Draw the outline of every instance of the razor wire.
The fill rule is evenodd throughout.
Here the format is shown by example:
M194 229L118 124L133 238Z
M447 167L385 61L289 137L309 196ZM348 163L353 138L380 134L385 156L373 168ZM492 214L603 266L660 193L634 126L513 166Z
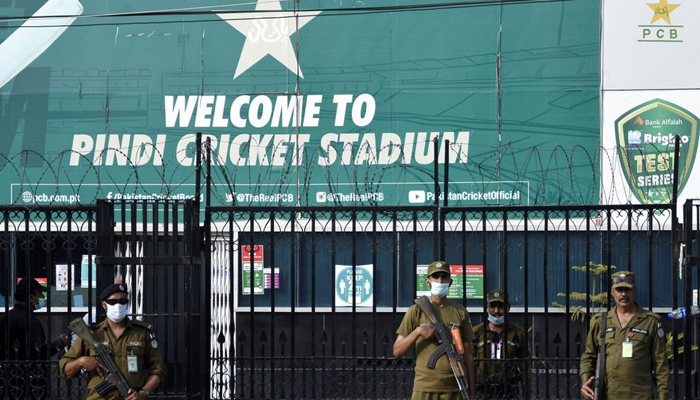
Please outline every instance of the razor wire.
M350 201L343 201L341 196L327 200L324 205L378 206L406 204L405 199L400 196L384 201L363 194L381 191L400 194L406 184L418 184L432 189L436 179L441 191L460 191L466 183L478 190L486 191L505 182L511 182L516 190L527 190L528 196L493 203L486 200L472 201L467 205L561 205L584 204L628 204L634 197L623 171L624 158L632 151L641 155L669 153L661 145L650 150L575 146L567 149L562 146L521 148L511 143L504 144L500 153L487 147L470 144L468 156L460 144L430 141L374 146L364 143L349 150L337 142L334 148L308 145L303 150L287 148L284 142L262 145L251 139L240 147L245 151L253 149L260 158L285 160L282 165L237 166L206 142L206 134L202 141L201 156L202 187L196 190L196 144L183 148L167 159L159 153L155 144L142 145L136 152L125 148L107 147L92 158L69 149L51 157L29 149L12 154L0 154L0 176L13 187L9 201L12 205L55 204L93 204L97 199L126 200L192 199L196 193L206 194L205 186L207 179L211 186L210 199L211 204L268 206L283 205L313 205L313 187L331 193L353 194ZM429 164L403 163L407 152L414 151L419 144L425 150ZM331 152L347 157L351 162L320 165L319 159ZM393 163L379 164L378 159L382 154L391 156ZM142 166L144 154L150 151L154 162ZM118 161L118 165L103 165L108 154ZM434 145L439 146L437 172L435 177ZM79 159L79 165L68 167L68 158ZM444 187L444 173L449 172L448 188ZM300 158L292 159L297 151L303 152ZM672 194L672 182L665 189ZM244 191L248 196L235 196Z

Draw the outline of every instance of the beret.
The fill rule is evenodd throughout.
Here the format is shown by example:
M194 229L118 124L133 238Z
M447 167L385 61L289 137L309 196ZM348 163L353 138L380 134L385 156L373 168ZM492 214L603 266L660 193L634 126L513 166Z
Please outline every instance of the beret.
M100 296L100 301L104 301L105 300L110 296L115 293L127 293L128 295L128 290L126 285L122 283L118 284L114 284L110 285L103 290Z

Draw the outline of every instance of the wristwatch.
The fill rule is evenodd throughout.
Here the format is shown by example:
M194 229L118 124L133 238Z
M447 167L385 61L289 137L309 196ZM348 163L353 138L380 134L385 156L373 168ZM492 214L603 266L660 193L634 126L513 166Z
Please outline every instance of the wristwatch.
M153 393L147 390L143 389L139 391L147 397L151 395Z

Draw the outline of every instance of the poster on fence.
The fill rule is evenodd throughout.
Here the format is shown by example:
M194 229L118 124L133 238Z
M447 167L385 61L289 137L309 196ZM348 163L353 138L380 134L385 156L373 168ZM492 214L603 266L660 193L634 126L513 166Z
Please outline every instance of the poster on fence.
M353 306L353 304L357 307L373 307L373 289L374 285L373 278L373 264L355 265L353 278L353 266L349 265L335 265L335 303L337 307L342 307Z
M69 266L66 264L55 264L56 278L56 291L67 291L69 282L71 285L71 289L75 288L74 284L74 280L72 278L69 274ZM75 268L73 265L73 272Z
M252 281L253 294L258 295L264 294L264 272L263 245L254 245L251 252L251 246L244 246L241 248L242 260L242 293L245 295L251 295L251 283ZM252 261L252 271L251 268L251 259Z
M274 289L280 289L280 268L274 268L274 275L272 268L263 268L264 278L264 289L273 289L272 281L273 283L273 274L274 276Z
M448 293L448 298L458 299L462 299L465 292L464 288L466 288L466 299L483 299L484 294L483 285L483 265L450 265L451 277L453 281ZM416 284L417 290L416 297L425 296L430 296L430 287L426 284L428 265L418 265L416 269Z

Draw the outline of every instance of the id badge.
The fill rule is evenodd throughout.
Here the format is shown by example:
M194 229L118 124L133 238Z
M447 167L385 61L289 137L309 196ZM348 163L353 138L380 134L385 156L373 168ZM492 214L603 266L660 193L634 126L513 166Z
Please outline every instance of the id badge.
M137 356L135 355L128 355L127 358L127 362L128 372L131 373L138 373L138 365Z
M633 342L623 342L622 345L622 358L632 358L633 356Z

